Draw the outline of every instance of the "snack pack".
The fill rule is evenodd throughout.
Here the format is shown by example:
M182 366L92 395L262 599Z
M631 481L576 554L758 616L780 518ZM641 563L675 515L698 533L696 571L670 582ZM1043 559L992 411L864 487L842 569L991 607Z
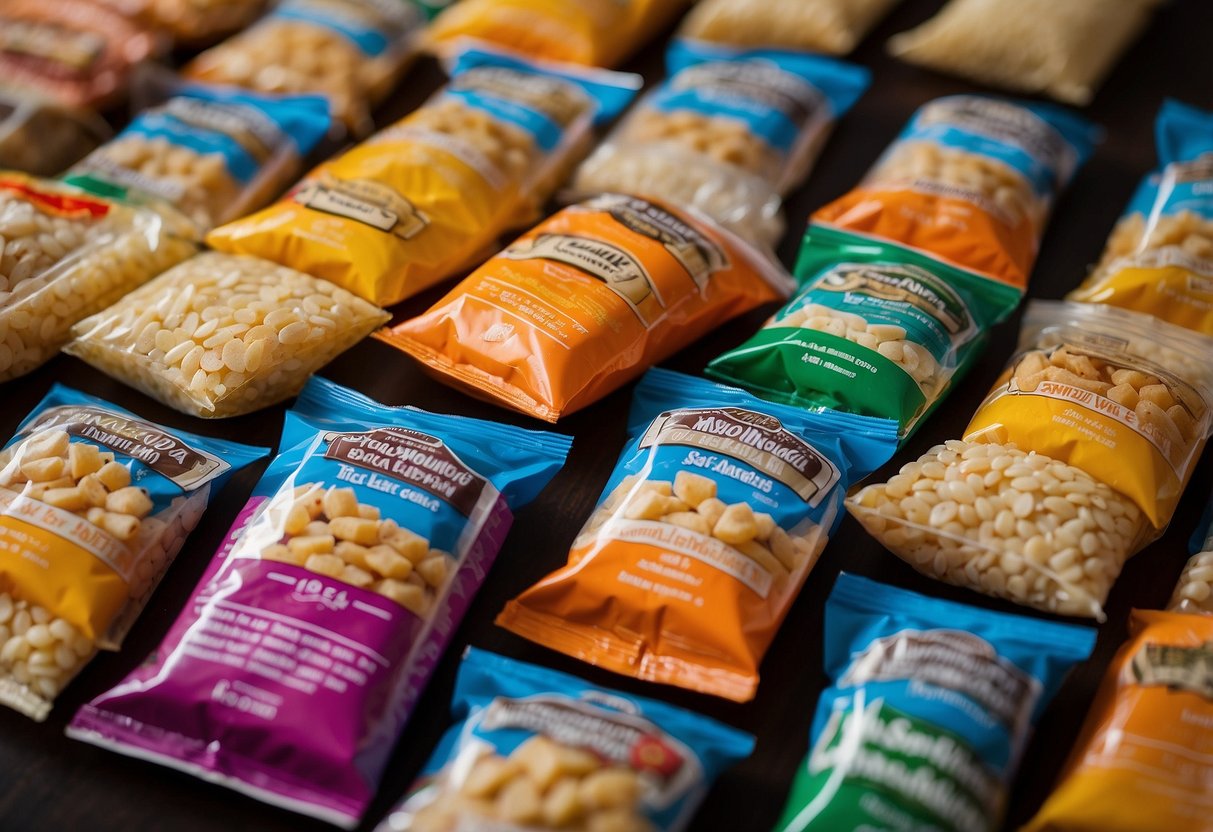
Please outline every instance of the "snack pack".
M531 830L586 829L625 832L677 832L688 825L701 799L722 770L751 753L754 738L719 723L658 701L599 688L576 677L468 647L457 677L452 709L457 721L442 740L410 793L377 828L377 832L454 832L459 829L510 827Z
M1011 4L997 0L951 0L939 13L918 27L890 38L889 52L909 62L983 83L1025 93L1040 93L1074 105L1088 105L1106 74L1146 25L1161 0L1020 0Z
M92 0L5 0L0 10L0 85L42 95L68 107L102 108L125 94L135 67L159 51L162 44L148 31L115 9Z
M97 398L55 384L0 453L0 703L39 721L46 719L54 699L98 649L116 650L211 499L231 474L268 453L267 449L255 448L161 427Z
M15 170L46 177L57 175L113 134L105 120L91 111L62 107L47 99L20 90L0 88L0 169Z
M1198 526L1189 541L1190 558L1187 562L1166 610L1173 612L1204 614L1213 615L1213 499L1211 499Z
M705 371L711 377L745 388L766 399L809 408L824 407L896 420L904 437L925 418L982 351L989 328L1017 305L1019 293L1006 285L949 266L910 249L821 227L811 227L796 267L802 286L749 340L711 361Z
M695 207L752 242L773 247L782 234L781 197L804 180L837 119L847 112L867 87L871 75L864 68L808 53L767 50L741 50L678 39L666 54L667 79L646 96L599 148L579 167L573 182L573 189L585 195L612 192L653 197L671 203Z
M1135 609L1130 622L1131 638L1114 657L1055 790L1023 830L1029 832L1204 832L1209 828L1209 750L1213 745L1213 686L1210 675L1210 653L1213 642L1213 616Z
M204 252L183 262L106 309L76 324L65 350L107 374L184 413L205 418L231 417L267 407L297 394L310 375L388 320L388 313L326 281L255 258Z
M551 423L601 398L732 317L787 294L792 281L779 267L701 214L636 197L609 194L566 208L545 220L473 272L427 312L376 336L417 358L428 371L467 391Z
M236 86L267 93L318 94L327 97L333 117L356 134L363 135L372 129L371 109L385 99L410 62L415 40L426 18L422 6L412 0L283 0L251 27L200 54L183 69L188 78L208 83Z
M193 773L265 801L352 829L365 811L409 713L502 544L516 508L533 499L564 461L570 439L467 418L385 406L318 378L306 387L286 419L281 447L178 619L151 658L120 684L83 707L68 727L68 736Z
M189 231L154 213L88 195L60 183L0 171L0 239L6 241L0 255L0 382L26 374L54 356L69 339L71 325L105 307L196 250L182 233Z
M1160 168L1146 177L1108 239L1104 253L1090 276L1069 297L1076 300L1110 304L1148 313L1168 322L1213 335L1213 114L1169 99L1165 101L1155 122Z
M759 400L741 390L654 368L637 385L628 424L630 439L596 508L571 546L568 565L547 576L507 605L497 623L543 645L616 672L746 702L756 693L760 660L841 518L846 489L888 459L896 442L895 425L888 420L828 412L811 412Z
M812 223L907 246L949 264L1007 284L1022 292L1026 287L1052 203L1092 151L1097 132L1089 122L1059 107L972 95L956 95L933 100L919 109L896 141L886 151L858 187L812 214Z
M825 607L825 665L831 684L818 700L808 755L798 771L777 832L832 832L844 829L898 829L988 832L1001 828L1009 789L1034 726L1072 666L1088 657L1096 637L1092 629L1005 614L935 599L845 573L839 576Z
M842 55L851 52L864 36L899 0L764 0L760 4L747 0L700 0L687 15L679 31L685 36L716 42L755 47L778 47Z
M428 44L440 53L459 48L460 39L467 38L495 43L533 58L602 67L614 66L646 42L685 8L687 0L461 0L438 15L426 35Z
M177 45L203 45L221 36L236 32L252 22L268 5L267 0L101 0L127 15L135 18L152 31L165 33Z
M640 81L638 76L538 64L501 52L476 48L463 50L450 68L451 82L417 110L351 150L311 171L283 200L258 213L212 231L207 242L221 250L260 256L332 281L380 305L392 305L459 271L483 253L505 229L529 219L584 151L594 124L610 119L628 103Z
M1018 351L966 428L962 440L951 440L905 466L886 483L867 486L847 502L852 514L883 544L920 571L951 583L1053 612L1103 618L1102 605L1125 560L1166 528L1209 435L1213 397L1212 339L1136 313L1101 305L1036 301L1027 308Z
M242 215L267 202L297 176L304 158L331 127L327 102L321 96L289 97L256 94L234 89L187 86L161 105L141 112L118 136L90 154L64 176L69 183L98 195L165 204L187 215L203 232L220 222Z

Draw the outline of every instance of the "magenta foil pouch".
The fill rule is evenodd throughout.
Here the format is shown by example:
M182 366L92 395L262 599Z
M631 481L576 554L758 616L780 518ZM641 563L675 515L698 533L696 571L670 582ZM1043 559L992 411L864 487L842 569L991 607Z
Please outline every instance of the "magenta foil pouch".
M534 498L564 462L570 438L467 418L385 406L322 379L312 379L287 417L281 448L161 646L123 682L83 707L67 729L70 737L177 768L274 804L348 828L356 825L373 796L387 760L416 701L501 546L516 508Z

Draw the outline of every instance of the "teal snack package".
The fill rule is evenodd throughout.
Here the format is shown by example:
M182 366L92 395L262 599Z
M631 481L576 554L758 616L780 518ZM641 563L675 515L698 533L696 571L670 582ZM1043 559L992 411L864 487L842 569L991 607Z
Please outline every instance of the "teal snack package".
M984 832L1000 828L1010 785L1033 726L1062 683L1069 668L1089 655L1096 637L1093 629L995 612L932 598L843 572L827 600L825 614L825 665L831 683L818 702L809 752L797 775L776 832L834 832L838 830L941 832Z
M1016 299L1009 287L950 266L906 248L820 226L812 226L795 271L802 282L800 290L749 340L709 362L706 374L770 400L810 408L822 407L895 420L903 437L908 436L981 352L989 328Z
M379 825L377 832L456 832L460 830L586 829L625 832L675 832L686 828L711 784L724 769L751 753L753 737L710 719L655 700L599 688L576 677L468 647L457 677L452 712L457 721L438 745L409 796Z

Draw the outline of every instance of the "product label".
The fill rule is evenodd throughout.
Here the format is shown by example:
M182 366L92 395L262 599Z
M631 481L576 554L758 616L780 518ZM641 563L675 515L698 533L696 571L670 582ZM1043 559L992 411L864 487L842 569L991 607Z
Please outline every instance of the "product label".
M398 191L385 184L365 179L340 179L322 174L319 178L306 180L292 196L294 201L313 210L349 219L407 241L419 234L429 225L429 218Z

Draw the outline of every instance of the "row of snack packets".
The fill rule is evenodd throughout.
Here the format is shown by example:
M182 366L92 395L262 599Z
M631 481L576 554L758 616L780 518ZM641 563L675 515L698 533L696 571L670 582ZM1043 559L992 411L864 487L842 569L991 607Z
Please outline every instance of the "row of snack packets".
M1046 0L1022 0L1012 3L983 0L951 0L929 20L890 39L888 51L906 61L1012 91L1047 95L1068 104L1089 104L1104 77L1147 25L1160 0L1071 0L1062 4ZM733 45L794 48L841 55L850 52L898 0L764 0L761 4L742 0L701 0L685 19L680 31L685 36Z

